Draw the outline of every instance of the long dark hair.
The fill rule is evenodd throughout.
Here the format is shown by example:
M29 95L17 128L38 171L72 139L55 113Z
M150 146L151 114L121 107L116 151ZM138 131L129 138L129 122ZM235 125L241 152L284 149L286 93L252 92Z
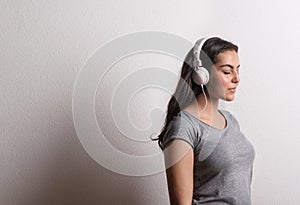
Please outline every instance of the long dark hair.
M194 82L192 78L192 74L194 70L192 67L192 61L194 60L193 53L193 47L187 54L183 63L181 70L181 74L175 91L173 95L172 95L168 104L167 113L164 126L161 131L157 138L151 140L158 140L158 143L161 149L163 149L162 144L164 136L167 130L168 125L175 115L176 116L180 112L180 108L184 108L188 105L199 95L203 93L202 87ZM232 43L217 37L212 37L207 40L203 45L200 54L200 58L202 61L202 65L207 69L209 73L212 66L217 63L218 59L218 54L229 50L233 50L238 53L238 46ZM204 84L203 88L207 94L207 87Z

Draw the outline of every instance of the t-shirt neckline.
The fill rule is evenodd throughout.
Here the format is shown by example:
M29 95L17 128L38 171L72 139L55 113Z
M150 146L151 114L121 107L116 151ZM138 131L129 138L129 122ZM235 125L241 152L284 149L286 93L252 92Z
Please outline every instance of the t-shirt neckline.
M188 112L184 110L182 110L180 111L190 116L195 119L202 124L203 124L207 127L211 129L218 130L216 131L222 132L226 131L229 125L228 124L229 121L227 117L226 113L219 109L218 108L218 112L225 118L226 124L225 128L224 129L220 129L212 126L204 122Z

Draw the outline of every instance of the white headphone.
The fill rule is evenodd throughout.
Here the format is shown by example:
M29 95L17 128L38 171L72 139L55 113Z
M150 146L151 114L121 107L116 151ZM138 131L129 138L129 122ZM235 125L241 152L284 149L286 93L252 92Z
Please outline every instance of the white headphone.
M204 44L208 39L212 37L212 36L203 38L197 40L194 46L193 53L193 65L194 71L192 75L192 77L195 83L199 85L205 85L208 83L209 79L209 74L208 70L204 67L203 68L202 62L200 58L200 51L201 51Z
M209 74L208 70L204 67L203 68L202 62L200 58L200 52L205 42L212 37L218 37L216 36L211 36L203 38L202 38L196 41L193 51L193 68L194 70L192 74L193 81L198 85L201 85L205 98L206 101L205 106L200 112L201 112L206 108L207 104L207 100L206 95L203 89L203 85L206 85L209 81Z

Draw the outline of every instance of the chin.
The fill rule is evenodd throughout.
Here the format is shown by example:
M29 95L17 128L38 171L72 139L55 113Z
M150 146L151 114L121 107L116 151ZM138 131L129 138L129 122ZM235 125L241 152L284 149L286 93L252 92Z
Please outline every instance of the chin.
M226 101L234 101L235 97L234 95L228 95L221 98L222 99Z
M227 96L226 99L226 101L234 101L235 97L233 96Z

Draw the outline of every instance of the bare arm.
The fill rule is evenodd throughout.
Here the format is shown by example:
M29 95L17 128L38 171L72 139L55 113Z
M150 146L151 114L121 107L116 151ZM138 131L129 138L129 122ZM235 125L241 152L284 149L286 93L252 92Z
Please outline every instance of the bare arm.
M193 176L194 156L192 147L186 142L182 140L178 140L174 139L166 146L170 146L170 150L165 158L168 163L174 164L174 165L168 168L167 168L166 172L168 185L169 196L171 205L192 205L193 187ZM179 161L175 163L175 161Z

